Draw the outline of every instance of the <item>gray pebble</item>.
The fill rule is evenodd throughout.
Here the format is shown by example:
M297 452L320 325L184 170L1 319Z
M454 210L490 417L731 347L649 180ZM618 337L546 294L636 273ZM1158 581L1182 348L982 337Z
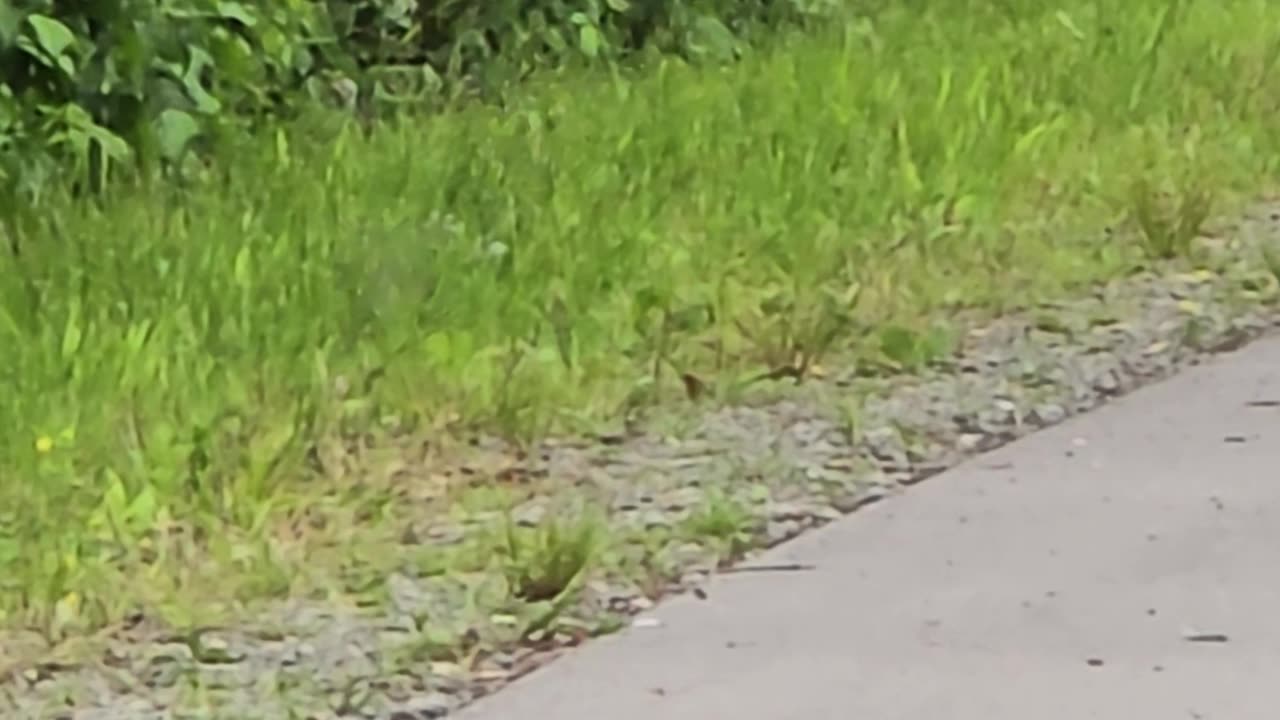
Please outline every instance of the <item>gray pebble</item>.
M671 512L679 512L700 506L706 499L705 491L697 487L682 487L662 495L659 499L662 509Z
M548 510L544 501L540 499L536 499L527 502L515 509L512 513L512 520L518 526L528 528L537 527L542 523L548 514Z
M672 511L664 512L656 509L644 512L641 516L641 526L648 530L654 530L671 528L678 519L678 514Z
M794 537L800 533L803 528L802 523L796 520L782 520L769 522L766 526L764 534L764 544L768 547L772 547Z
M436 720L449 714L453 708L453 703L449 697L439 693L431 693L411 699L390 713L388 720Z
M1056 424L1065 419L1066 415L1066 411L1061 405L1055 404L1042 404L1033 409L1031 418L1032 422L1042 426L1048 426Z
M814 512L811 507L797 503L776 502L778 503L769 503L767 507L767 512L769 519L777 521L802 521L813 517Z

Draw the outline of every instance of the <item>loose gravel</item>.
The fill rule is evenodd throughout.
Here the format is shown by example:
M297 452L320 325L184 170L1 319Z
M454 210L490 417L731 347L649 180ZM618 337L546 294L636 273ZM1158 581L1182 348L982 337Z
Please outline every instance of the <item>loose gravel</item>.
M1280 205L1258 207L1206 251L1214 259L1201 270L1184 267L1133 276L1072 300L969 327L955 354L911 375L828 374L765 401L714 410L680 427L581 441L544 443L505 469L528 484L527 499L512 512L517 525L537 528L580 507L606 508L610 561L598 563L568 606L542 630L515 632L502 580L486 572L434 574L407 569L379 580L386 600L368 608L296 601L277 606L252 625L166 636L143 620L104 639L106 651L94 662L45 663L15 669L0 687L3 717L79 720L345 718L420 720L443 717L479 695L491 692L593 635L618 627L663 594L695 588L719 567L896 493L964 459L1085 411L1217 352L1232 350L1280 323L1275 284L1260 251L1280 238ZM494 524L494 513L477 512L461 518L422 517L405 527L405 551L460 548ZM480 444L474 452L509 457L501 446Z

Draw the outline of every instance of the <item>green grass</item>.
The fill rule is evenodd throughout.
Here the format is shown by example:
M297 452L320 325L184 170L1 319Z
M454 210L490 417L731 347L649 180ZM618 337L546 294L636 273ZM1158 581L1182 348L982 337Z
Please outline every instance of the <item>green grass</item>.
M317 550L376 537L394 499L381 480L405 469L398 448L474 425L525 436L554 429L572 431L681 394L680 375L711 380L792 365L804 370L834 351L855 357L895 352L909 365L935 340L934 320L963 305L996 311L1128 271L1146 258L1187 252L1186 232L1207 193L1226 200L1270 187L1280 147L1279 5L1267 0L1075 0L1050 11L1034 0L898 2L878 15L809 37L789 36L733 65L696 67L655 61L636 73L573 73L532 84L503 109L474 106L364 132L325 120L248 141L185 196L161 185L120 192L99 205L55 199L2 232L19 253L0 252L0 595L0 615L59 634L109 621L136 605L204 604L295 592L320 583Z
M714 493L705 499L705 504L687 518L684 529L692 536L701 538L713 545L722 563L729 563L737 560L750 548L754 540L753 519L748 509L741 506L733 500L722 495Z

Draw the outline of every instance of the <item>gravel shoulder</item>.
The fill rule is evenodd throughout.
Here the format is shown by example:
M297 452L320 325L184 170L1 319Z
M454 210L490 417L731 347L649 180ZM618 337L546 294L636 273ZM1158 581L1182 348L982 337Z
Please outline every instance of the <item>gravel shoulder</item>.
M960 328L964 339L953 355L911 375L830 371L798 388L779 384L762 397L610 437L551 442L516 453L498 443L476 442L458 470L475 478L466 511L440 516L406 498L399 556L380 566L390 571L365 578L368 601L296 600L263 609L254 622L175 632L144 619L101 635L90 654L31 653L37 662L6 662L0 702L5 717L110 720L153 718L439 718L521 676L592 637L618 630L664 595L699 589L718 569L750 562L756 553L897 493L969 457L1097 406L1213 354L1236 349L1278 325L1277 279L1260 252L1280 239L1280 205L1260 205L1205 244L1200 264L1179 264L1144 273L1059 303ZM456 570L465 559L501 552L521 567L471 562L467 573ZM2 642L9 657L36 639L12 636ZM560 575L552 592L516 588ZM502 480L502 496L484 494L494 477ZM591 559L574 556L591 540ZM530 557L516 558L518 543Z
M1274 480L1280 453L1280 338L1272 337L952 469L915 492L767 553L755 562L802 571L735 574L714 579L701 598L682 597L645 614L632 631L586 648L460 713L464 720L534 717L633 720L889 718L935 720L1231 718L1237 720L1272 718L1280 695L1273 674L1280 657L1280 579L1274 571L1274 549L1280 538L1280 488Z

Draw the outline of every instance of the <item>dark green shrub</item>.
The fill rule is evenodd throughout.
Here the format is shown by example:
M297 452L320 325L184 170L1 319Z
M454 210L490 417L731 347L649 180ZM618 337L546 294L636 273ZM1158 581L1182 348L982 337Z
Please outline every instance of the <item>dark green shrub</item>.
M0 4L0 207L33 204L54 177L69 178L74 188L99 187L120 168L180 168L194 150L310 101L335 101L372 111L437 99L443 86L484 91L501 88L537 69L575 59L615 59L646 45L695 57L732 58L750 29L820 17L838 6L837 0L18 0Z
M84 0L76 1L22 0L0 4L0 181L11 202L36 198L52 176L69 172L77 183L99 184L120 165L178 163L195 144L208 142L238 123L279 107L282 96L338 56L323 6L304 0L265 2L233 2L213 0Z

